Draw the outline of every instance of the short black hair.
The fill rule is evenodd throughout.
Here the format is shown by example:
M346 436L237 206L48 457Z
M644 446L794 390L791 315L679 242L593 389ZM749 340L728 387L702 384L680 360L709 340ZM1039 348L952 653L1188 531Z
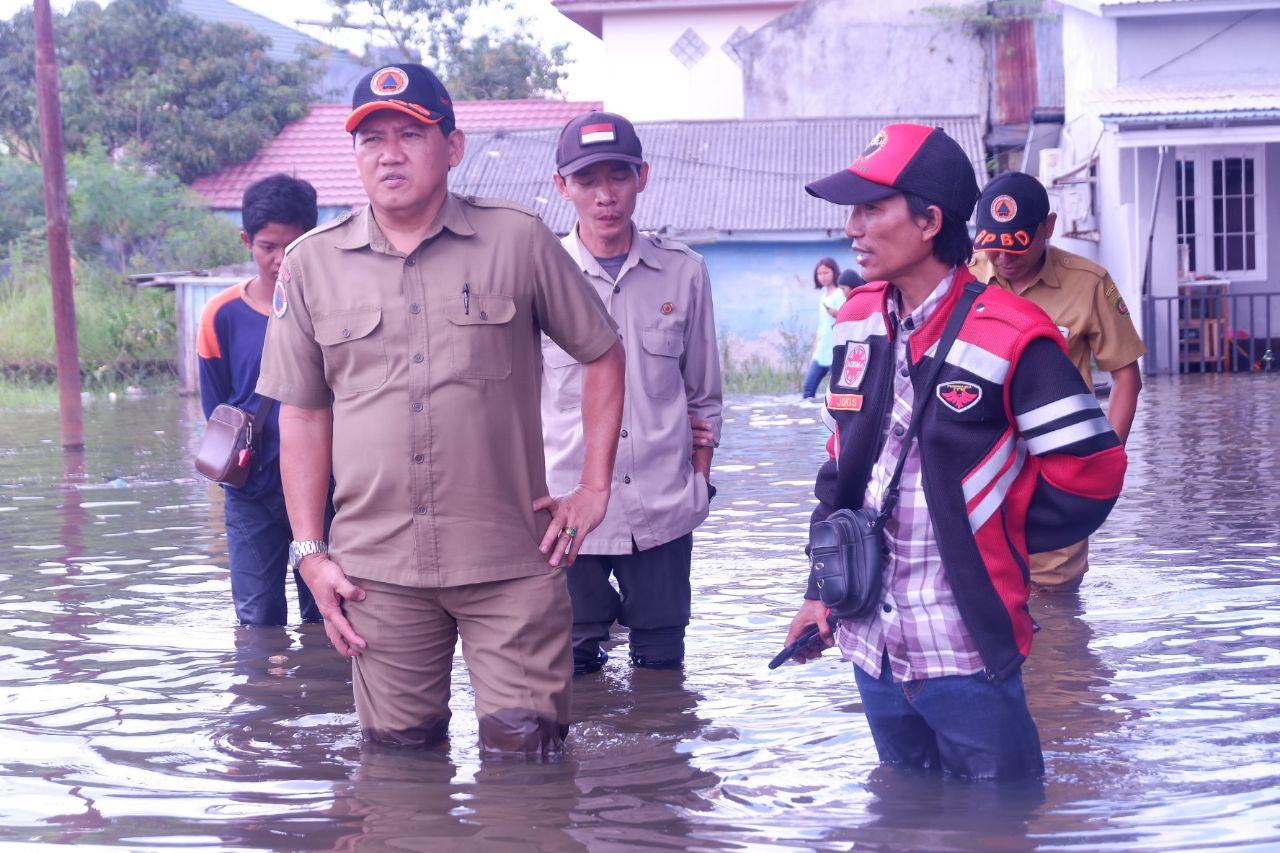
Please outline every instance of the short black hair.
M938 234L932 239L932 252L934 257L951 266L961 266L968 263L973 253L973 243L969 232L967 223L945 212L936 204L911 193L903 192L910 213L913 217L922 218L928 217L928 207L933 206L939 207L942 218L942 224Z
M272 222L299 227L305 232L315 228L318 218L317 194L310 182L279 173L254 182L245 190L242 203L242 227L251 240L263 228Z

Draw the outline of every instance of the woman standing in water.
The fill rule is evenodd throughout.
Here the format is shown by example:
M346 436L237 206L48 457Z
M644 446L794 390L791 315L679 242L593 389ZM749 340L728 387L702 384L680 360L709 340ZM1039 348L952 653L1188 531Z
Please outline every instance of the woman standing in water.
M837 284L840 271L836 261L829 257L824 257L816 265L813 273L815 289L821 291L819 303L819 316L814 353L804 381L802 394L804 399L813 399L816 395L819 384L829 371L832 361L832 332L836 315L846 299Z

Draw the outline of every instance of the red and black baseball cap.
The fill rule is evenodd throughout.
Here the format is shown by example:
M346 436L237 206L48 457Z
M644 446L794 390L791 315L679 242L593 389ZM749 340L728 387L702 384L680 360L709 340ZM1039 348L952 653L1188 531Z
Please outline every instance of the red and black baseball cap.
M978 230L975 240L974 250L998 251L1017 255L1027 252L1038 228L1047 220L1051 210L1047 189L1034 177L1023 172L1006 172L992 179L983 190L975 219Z
M940 128L905 123L888 125L879 131L854 162L846 169L806 185L806 191L813 196L841 205L861 204L889 197L895 193L910 193L937 205L947 214L967 222L971 215L979 192L973 166L961 146Z
M383 67L364 76L355 87L352 98L352 110L345 122L345 130L352 133L368 115L380 110L395 110L411 116L426 124L444 123L445 130L452 131L455 120L452 101L445 87L432 71L417 63L402 63Z
M642 145L632 123L623 116L594 110L571 119L562 130L557 144L556 163L559 174L566 177L588 166L605 161L619 161L638 166L644 163Z

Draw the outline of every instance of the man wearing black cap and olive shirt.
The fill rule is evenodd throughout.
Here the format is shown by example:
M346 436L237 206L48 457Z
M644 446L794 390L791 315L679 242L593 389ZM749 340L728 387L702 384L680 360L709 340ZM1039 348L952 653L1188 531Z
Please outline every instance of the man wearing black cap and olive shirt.
M972 249L966 225L978 194L974 171L962 148L939 128L901 124L884 127L848 169L808 185L810 194L852 208L846 230L869 284L856 290L838 314L825 419L833 434L827 445L831 458L817 474L814 524L841 510L883 512L881 589L865 598L864 616L839 620L836 642L853 671L879 755L887 763L975 778L1012 778L1036 775L1044 770L1037 733L1019 675L1035 630L1027 610L1026 554L1078 540L1101 524L1119 492L1125 466L1124 450L1069 360L1054 325L1032 303L975 282L965 266ZM788 643L816 624L825 642L832 642L817 577L812 573L804 604L793 621Z
M482 753L544 755L558 751L568 730L571 609L561 563L575 558L578 543L605 515L621 411L624 360L613 322L554 236L532 213L506 202L451 195L446 177L465 152L447 91L427 68L406 64L381 68L358 83L345 130L353 133L356 167L371 203L303 236L290 247L280 268L257 391L280 401L281 465L288 512L295 537L290 554L316 598L333 645L352 658L356 707L366 739L398 745L429 746L448 735L450 670L458 635L472 677ZM540 335L544 333L583 363L584 453L567 493L553 499L546 490L538 401ZM331 466L336 485L331 547L323 539L324 507Z
M599 671L607 656L600 646L615 620L630 628L630 656L634 667L677 670L683 663L685 630L690 618L692 531L707 517L711 491L709 480L713 449L720 435L722 401L719 362L708 273L702 258L681 243L639 232L632 221L638 197L650 177L640 141L631 122L613 113L591 112L569 121L559 137L554 182L560 194L574 205L578 219L561 244L590 281L618 326L627 351L626 392L611 502L602 522L582 543L580 555L568 577L574 613L573 637L575 672ZM579 412L582 368L575 357L548 339L544 343L542 411L549 483L552 491L572 485L581 465L583 437Z
M1126 440L1132 424L1142 383L1137 359L1147 352L1114 281L1104 268L1084 258L1048 244L1056 223L1047 192L1037 179L1025 173L1011 172L995 177L984 190L976 211L977 235L970 270L978 279L1030 299L1048 314L1066 340L1068 354L1092 389L1092 362L1111 374L1112 386L1107 416L1121 440ZM1077 589L1088 567L1088 541L1084 540L1060 549L1033 555L1030 566L1032 582L1041 588L1067 591Z

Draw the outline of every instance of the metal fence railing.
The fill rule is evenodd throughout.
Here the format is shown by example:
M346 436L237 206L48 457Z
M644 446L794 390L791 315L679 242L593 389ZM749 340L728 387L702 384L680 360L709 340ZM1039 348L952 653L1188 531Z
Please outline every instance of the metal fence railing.
M1148 348L1145 369L1148 375L1182 373L1280 371L1276 360L1280 355L1280 292L1229 293L1226 288L1197 288L1183 288L1178 296L1149 296L1144 298L1143 331Z

